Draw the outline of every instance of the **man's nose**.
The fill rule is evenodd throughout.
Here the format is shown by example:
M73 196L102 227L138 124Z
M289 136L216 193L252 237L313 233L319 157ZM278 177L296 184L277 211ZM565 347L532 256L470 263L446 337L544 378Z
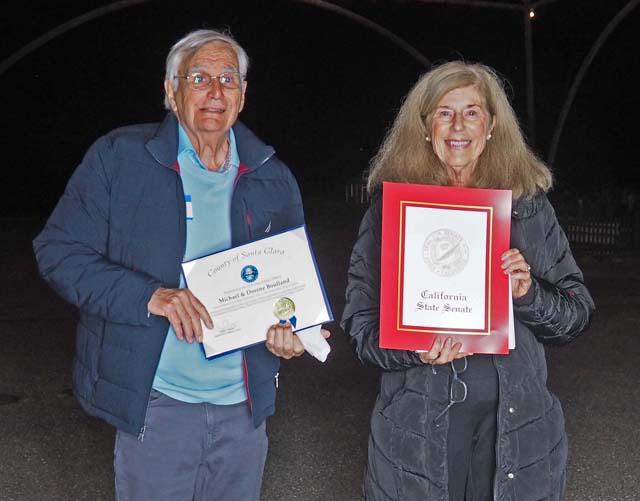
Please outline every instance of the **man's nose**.
M213 98L219 98L222 96L223 90L222 86L220 83L219 78L215 77L216 78L212 78L211 84L207 91L207 93L208 97Z

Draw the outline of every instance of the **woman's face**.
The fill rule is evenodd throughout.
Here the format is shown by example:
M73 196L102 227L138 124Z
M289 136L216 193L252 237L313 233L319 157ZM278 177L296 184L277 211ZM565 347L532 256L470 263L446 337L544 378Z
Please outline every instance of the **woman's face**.
M453 177L468 179L486 145L487 138L493 129L495 119L491 117L486 107L484 100L476 87L472 85L454 89L445 94L438 103L433 115L431 126L431 141L435 152L439 159L450 169Z

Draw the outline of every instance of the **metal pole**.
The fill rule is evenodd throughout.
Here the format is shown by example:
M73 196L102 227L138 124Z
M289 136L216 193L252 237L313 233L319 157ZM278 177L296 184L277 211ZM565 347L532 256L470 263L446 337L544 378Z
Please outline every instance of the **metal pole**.
M12 54L4 60L0 61L0 75L29 54L57 37L87 22L118 10L130 7L151 1L152 0L121 0L116 2L94 9L57 26L35 39Z
M503 1L477 0L417 0L418 2L423 3L445 4L454 5L474 7L503 9L504 10L521 10L520 6L508 3L504 3Z
M560 138L570 109L580 86L591 64L599 51L607 39L623 19L635 8L640 4L640 0L630 0L614 17L607 25L598 38L583 61L573 81L560 113L552 139L547 160L549 165L554 165Z
M535 120L534 74L533 61L533 45L530 13L532 8L529 1L525 0L523 10L525 54L526 90L526 99L528 126L528 134L529 142L533 147L535 144L535 131L536 127Z
M351 20L379 34L408 53L423 66L428 70L431 66L431 62L422 52L395 33L388 29L364 16L343 7L324 0L292 0L296 2L311 5L334 13Z

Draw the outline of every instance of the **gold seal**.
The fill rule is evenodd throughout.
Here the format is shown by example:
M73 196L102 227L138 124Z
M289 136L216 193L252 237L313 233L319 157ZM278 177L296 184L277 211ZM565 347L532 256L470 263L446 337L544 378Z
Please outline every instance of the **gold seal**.
M275 302L273 307L273 311L276 317L280 320L289 320L294 315L295 311L295 303L291 299L286 297L282 297Z

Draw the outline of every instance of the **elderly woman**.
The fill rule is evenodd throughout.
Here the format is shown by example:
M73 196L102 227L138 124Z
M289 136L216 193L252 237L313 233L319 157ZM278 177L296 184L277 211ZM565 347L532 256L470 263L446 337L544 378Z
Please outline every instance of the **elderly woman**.
M360 359L383 369L380 392L373 412L363 496L371 500L559 500L563 495L568 444L560 402L546 387L547 372L543 344L562 344L573 340L587 325L594 305L545 193L553 183L549 169L528 149L499 78L488 66L453 62L441 65L424 75L409 93L371 166L368 185L373 201L363 220L351 259L342 326L351 338ZM513 190L511 249L504 249L501 266L512 282L516 346L508 355L471 355L460 352L461 345L441 336L426 353L379 348L379 304L381 229L381 186L384 181ZM459 385L451 386L456 378L463 381L468 391L454 396Z

